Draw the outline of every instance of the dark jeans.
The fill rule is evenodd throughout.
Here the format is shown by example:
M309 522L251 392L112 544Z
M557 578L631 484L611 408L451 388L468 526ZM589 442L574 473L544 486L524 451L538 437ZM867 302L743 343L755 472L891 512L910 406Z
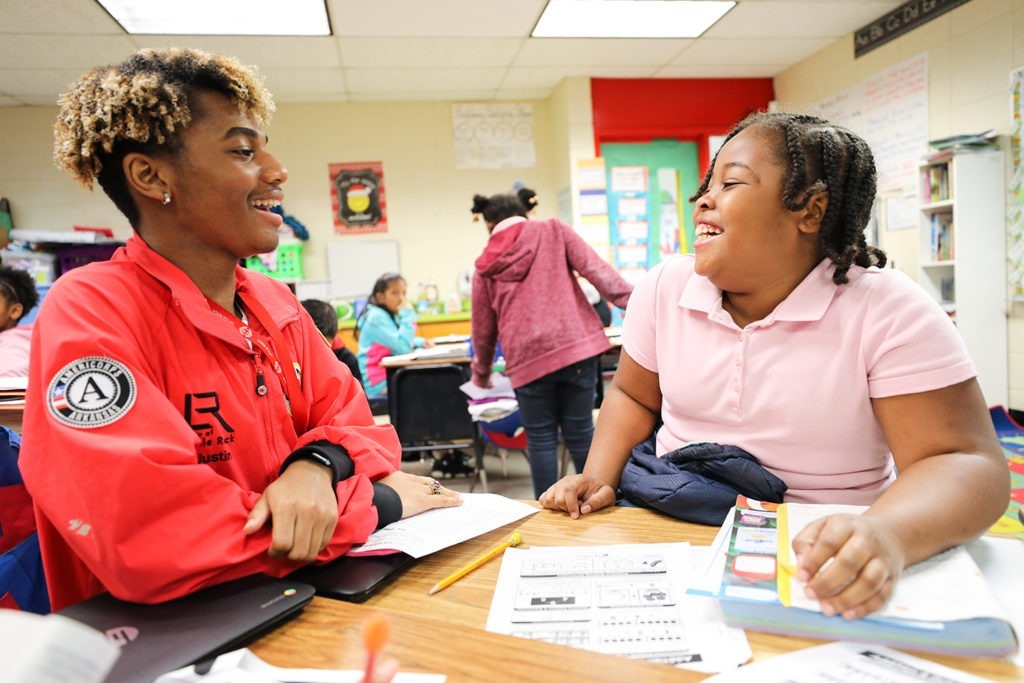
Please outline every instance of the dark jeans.
M582 472L593 436L593 410L595 405L598 357L593 357L558 370L515 390L523 425L526 433L534 494L536 499L558 480L559 466L557 446L560 426L562 438L572 457L577 472Z

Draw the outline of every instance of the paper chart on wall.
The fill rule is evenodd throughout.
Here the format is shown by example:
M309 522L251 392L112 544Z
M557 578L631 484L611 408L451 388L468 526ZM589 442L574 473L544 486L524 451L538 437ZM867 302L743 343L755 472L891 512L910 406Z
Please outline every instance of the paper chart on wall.
M672 664L689 669L710 673L731 669L748 660L751 653L743 631L725 626L712 599L685 594L692 574L694 558L688 543L666 543L576 547L536 547L528 549L508 548L504 554L486 627L489 631L576 647L593 651Z
M849 128L863 137L871 147L875 159L878 176L878 191L883 192L916 187L917 161L928 150L928 54L923 53L875 74L851 87L810 105L810 110L832 122Z

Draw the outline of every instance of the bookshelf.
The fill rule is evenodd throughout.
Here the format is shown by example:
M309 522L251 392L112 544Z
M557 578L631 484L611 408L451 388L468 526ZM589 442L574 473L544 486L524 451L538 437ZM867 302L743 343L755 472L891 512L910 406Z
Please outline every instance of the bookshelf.
M933 154L919 164L919 282L953 319L978 370L980 384L989 405L1007 405L1008 396L1007 365L1007 302L1004 155L1000 149L969 152Z

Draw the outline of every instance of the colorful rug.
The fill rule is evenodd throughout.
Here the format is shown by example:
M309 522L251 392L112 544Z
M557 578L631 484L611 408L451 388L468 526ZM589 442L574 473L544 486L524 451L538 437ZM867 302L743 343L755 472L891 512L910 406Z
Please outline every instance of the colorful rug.
M1016 422L1002 405L990 408L990 414L1009 466L1011 477L1011 499L1007 510L991 529L992 532L1013 535L1024 539L1024 519L1022 519L1024 506L1024 427Z

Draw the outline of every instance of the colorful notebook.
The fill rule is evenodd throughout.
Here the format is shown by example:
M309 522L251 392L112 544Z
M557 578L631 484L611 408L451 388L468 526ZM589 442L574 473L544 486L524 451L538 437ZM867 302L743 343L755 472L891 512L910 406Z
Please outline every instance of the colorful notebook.
M729 535L724 573L717 596L727 624L752 630L831 640L842 640L882 644L906 649L974 657L1002 657L1018 652L1018 638L989 589L979 568L963 546L954 548L906 569L886 605L866 618L850 621L838 616L828 617L821 613L816 602L804 597L802 583L777 567L790 563L790 539L812 519L840 512L861 513L866 507L788 504L776 505L740 498L734 512L725 520Z

